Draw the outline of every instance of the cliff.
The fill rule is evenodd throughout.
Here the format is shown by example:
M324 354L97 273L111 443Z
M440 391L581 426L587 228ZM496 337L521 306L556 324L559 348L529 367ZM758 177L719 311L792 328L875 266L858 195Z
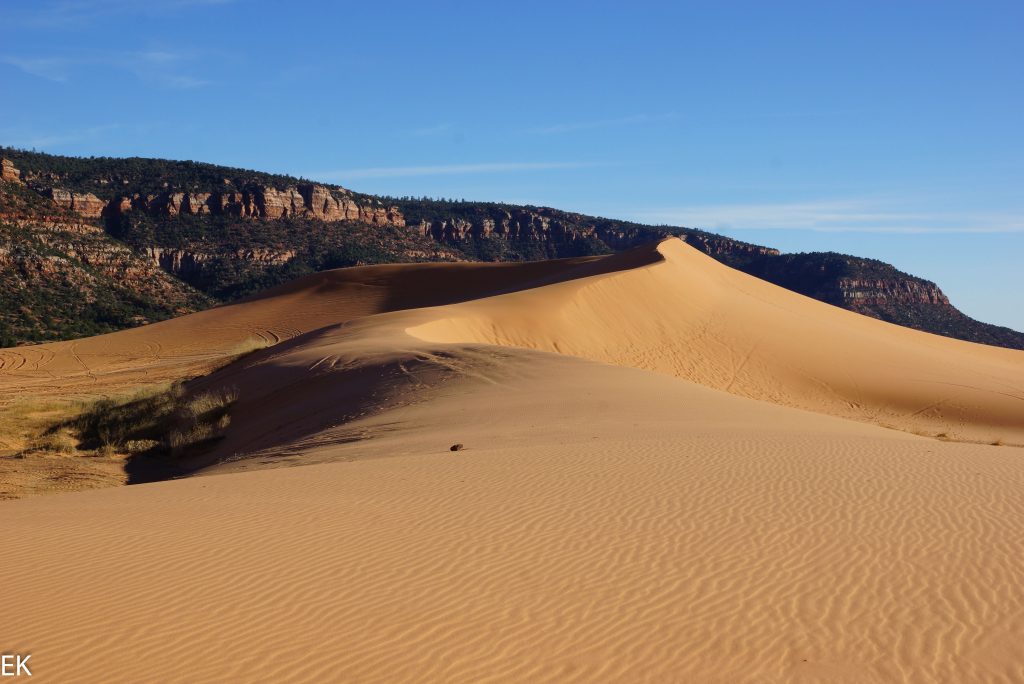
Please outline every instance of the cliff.
M308 218L324 222L355 221L376 225L405 226L404 218L396 208L358 203L342 191L315 184L304 184L280 189L268 186L251 185L237 190L198 192L170 191L157 194L122 196L111 199L100 213L118 215L138 210L151 216L176 216L183 214L195 216L212 215L259 219Z
M0 181L0 346L29 342L63 339L103 333L164 319L209 307L213 301L156 266L127 246L109 236L100 223L73 210L74 200L67 204L64 196L58 195L56 201L29 190L16 180ZM95 208L86 203L77 205L87 215L95 215Z
M404 215L410 227L415 227L419 234L458 248L469 255L487 260L511 260L561 257L608 253L625 249L670 235L681 237L692 245L713 256L739 260L762 255L778 254L777 250L694 229L669 226L655 226L591 216L544 207L520 206L461 201L419 200L388 198Z
M76 193L60 188L49 188L43 192L51 201L59 207L70 210L84 218L97 218L101 216L107 204L92 193Z

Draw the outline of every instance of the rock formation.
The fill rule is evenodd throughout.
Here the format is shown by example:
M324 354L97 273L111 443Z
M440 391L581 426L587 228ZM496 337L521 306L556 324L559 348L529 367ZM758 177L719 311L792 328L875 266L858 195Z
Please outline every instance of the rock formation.
M20 172L9 159L4 158L0 160L0 180L13 183L22 184Z
M839 297L846 308L855 308L901 303L908 304L912 303L949 306L949 301L945 294L933 283L907 278L868 279L842 278L837 281Z
M256 248L238 249L227 255L219 252L151 246L145 249L145 254L153 265L158 267L169 273L186 280L191 280L201 273L206 266L218 259L227 256L233 261L261 267L279 266L287 263L296 256L295 250L277 250Z
M90 218L97 218L101 216L106 206L105 202L92 193L81 194L58 188L50 188L44 192L54 203L63 208L71 210L83 217Z
M116 198L106 205L106 211L115 214L122 214L129 211L140 211L153 216L202 215L222 215L244 218L278 219L285 218L307 218L329 222L342 221L358 221L374 225L406 226L404 218L398 208L376 205L360 204L342 193L320 185L305 184L285 188L281 190L268 186L251 186L238 190L206 192L191 192L171 191L155 194L124 196Z
M560 245L581 244L591 241L615 250L626 249L657 238L659 234L677 234L695 247L713 256L745 254L753 256L777 255L779 250L746 243L715 235L694 231L660 229L632 223L601 219L553 209L536 207L488 207L486 213L467 211L444 219L422 220L414 228L421 234L442 242L457 244L474 240L495 238L515 242L530 242Z

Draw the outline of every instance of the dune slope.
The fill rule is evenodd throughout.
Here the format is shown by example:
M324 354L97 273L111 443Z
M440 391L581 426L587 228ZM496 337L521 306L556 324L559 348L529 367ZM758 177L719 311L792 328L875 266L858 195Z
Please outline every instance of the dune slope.
M318 273L272 289L244 301L137 328L79 340L0 349L0 405L18 395L64 396L71 392L83 395L114 393L127 387L176 379L202 373L238 353L285 340L316 329L356 318L398 309L438 305L573 277L579 268L586 269L592 257L517 264L413 264L358 267Z
M1024 352L968 343L896 326L820 303L724 266L676 239L637 249L655 251L660 258L645 266L456 305L422 315L423 323L408 327L409 334L430 342L475 342L539 349L660 372L739 395L944 438L972 441L1024 444ZM618 256L606 259L610 266Z

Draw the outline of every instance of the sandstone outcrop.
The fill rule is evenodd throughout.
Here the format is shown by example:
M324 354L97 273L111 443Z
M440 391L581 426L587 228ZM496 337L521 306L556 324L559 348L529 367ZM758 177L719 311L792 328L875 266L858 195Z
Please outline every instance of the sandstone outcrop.
M905 278L875 279L842 278L838 280L837 287L844 305L848 308L857 308L863 306L876 306L892 304L924 304L949 306L949 301L945 294L933 283Z
M97 218L104 203L91 195L56 188L49 202L35 192L8 183L0 186L0 346L94 334L137 325L208 307L211 301L108 235Z
M244 218L280 219L285 218L306 218L330 222L341 221L358 221L374 225L405 226L405 219L396 207L358 203L340 191L314 184L302 184L281 190L268 186L250 186L243 189L212 192L190 192L170 191L162 193L117 198L109 203L107 211L120 214L130 211L140 211L154 216L201 215L222 215Z
M50 188L44 194L60 207L71 210L86 218L97 218L102 215L107 203L91 193L80 194L59 188Z
M514 209L490 208L489 215L469 218L459 217L429 221L424 219L415 228L420 234L442 242L458 243L481 238L498 238L516 242L554 243L561 245L584 242L592 240L602 243L615 250L627 249L652 239L652 228L645 226L608 220L600 220L577 214L544 208L523 207ZM747 253L751 255L778 255L778 250L745 243L718 236L695 233L681 233L681 237L692 245L713 256Z
M3 158L0 162L0 180L20 184L22 184L21 176L20 172L9 159Z
M217 259L227 256L233 261L264 267L283 265L295 257L297 253L293 250L278 250L255 248L238 249L226 255L220 252L150 246L143 251L152 264L176 276L188 280L200 274L206 266Z

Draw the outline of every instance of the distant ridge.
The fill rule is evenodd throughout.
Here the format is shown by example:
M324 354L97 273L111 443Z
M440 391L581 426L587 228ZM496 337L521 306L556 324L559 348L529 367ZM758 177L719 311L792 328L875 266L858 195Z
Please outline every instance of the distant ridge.
M373 196L297 178L195 162L137 158L77 158L2 148L3 172L0 190L0 346L79 337L139 325L234 300L312 272L360 264L438 261L516 261L608 254L674 234L727 265L821 301L893 323L954 338L1024 350L1024 333L974 320L952 306L936 284L902 272L883 262L833 253L789 254L692 228L647 225L546 208L497 203Z

